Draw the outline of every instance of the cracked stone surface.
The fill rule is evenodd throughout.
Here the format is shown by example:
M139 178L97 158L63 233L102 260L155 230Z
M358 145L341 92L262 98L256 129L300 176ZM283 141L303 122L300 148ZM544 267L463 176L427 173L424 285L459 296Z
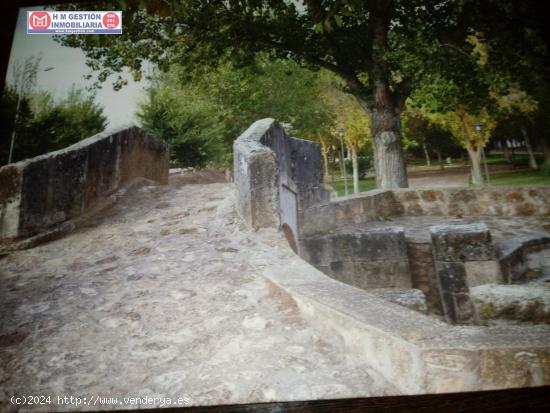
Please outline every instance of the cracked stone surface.
M371 368L365 358L341 351L343 345L336 336L326 336L304 320L292 298L258 274L262 263L284 266L288 250L282 245L267 247L242 227L233 210L233 189L232 184L184 185L173 176L168 187L143 186L84 227L64 238L29 250L15 252L0 258L0 410L14 410L8 399L11 395L124 396L186 397L192 405L203 405L352 397L379 396L399 392ZM76 410L90 407L58 406L53 404L41 410ZM131 408L115 405L102 408Z

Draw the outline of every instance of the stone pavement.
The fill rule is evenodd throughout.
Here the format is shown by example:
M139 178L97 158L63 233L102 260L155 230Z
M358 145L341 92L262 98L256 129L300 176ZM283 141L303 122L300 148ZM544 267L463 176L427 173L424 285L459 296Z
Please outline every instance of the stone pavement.
M173 176L169 187L143 185L87 226L64 238L35 248L0 257L0 410L15 409L9 402L10 395L93 396L115 397L132 396L185 397L194 405L374 396L397 394L397 390L370 367L365 357L344 352L339 337L325 335L303 319L294 301L289 295L261 276L250 260L283 267L288 253L284 245L266 247L242 227L233 210L233 188L231 184L183 185ZM75 406L49 405L40 410L76 410ZM109 405L102 408L131 408L127 405Z

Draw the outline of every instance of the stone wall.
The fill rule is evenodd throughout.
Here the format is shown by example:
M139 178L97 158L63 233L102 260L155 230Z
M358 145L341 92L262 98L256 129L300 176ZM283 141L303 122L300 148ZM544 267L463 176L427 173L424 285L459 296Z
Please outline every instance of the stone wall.
M303 235L311 235L324 232L328 229L341 226L362 224L385 220L390 217L399 216L448 216L452 217L471 216L550 216L550 186L529 186L515 187L497 186L499 187L481 188L409 189L375 190L360 194L337 198L328 203L316 205L303 213Z
M15 239L33 236L81 215L93 208L115 191L133 178L142 177L163 184L167 184L169 164L168 148L167 144L153 137L138 127L129 126L96 135L63 149L0 168L0 239Z
M342 230L324 235L305 238L302 242L302 257L326 274L338 280L363 289L380 288L411 288L411 283L405 238L403 228L386 226L382 228L368 228Z
M424 219L432 235L419 236L391 223L400 217L438 217L438 222L467 217L503 217L550 216L550 187L538 186L520 187L410 189L378 190L332 199L323 184L322 165L318 144L288 137L282 127L271 118L255 122L234 144L235 174L238 211L253 228L276 227L282 228L292 248L304 259L334 279L363 289L394 288L407 289L413 287L421 290L425 295L430 312L444 315L448 322L462 324L477 324L479 320L469 294L470 288L488 283L500 283L505 282L495 252L489 231L484 224L432 226L431 218ZM509 272L517 272L516 260L511 263ZM472 251L472 245L479 249Z
M470 391L545 385L550 384L550 330L548 326L534 325L512 326L474 326L450 325L428 316L381 299L371 293L332 280L296 257L289 256L285 267L262 267L263 274L274 283L287 291L297 303L302 315L317 326L324 334L340 336L344 340L343 350L357 352L366 356L373 367L404 394Z
M550 186L528 186L516 187L496 186L484 188L448 188L436 190L422 190L400 189L392 191L396 202L396 215L404 214L410 216L422 215L451 216L541 216L550 215Z
M236 140L233 147L234 159L234 178L237 195L236 197L237 211L248 224L255 228L276 227L291 228L284 232L296 240L299 236L299 210L306 208L321 202L328 202L329 196L328 192L324 187L320 149L316 143L287 136L282 126L273 119L267 118L255 122Z

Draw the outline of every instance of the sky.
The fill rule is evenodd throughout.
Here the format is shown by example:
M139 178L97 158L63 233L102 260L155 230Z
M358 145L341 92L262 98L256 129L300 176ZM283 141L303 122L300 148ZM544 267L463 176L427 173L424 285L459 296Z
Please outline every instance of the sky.
M12 73L14 62L21 61L28 57L42 54L42 59L36 82L36 89L50 92L58 99L65 97L73 85L84 88L92 84L94 80L85 80L84 76L92 72L85 64L84 53L79 49L64 47L54 41L51 35L27 35L26 30L26 18L28 10L44 10L38 7L20 9L10 57L7 75L7 82L13 85L13 77ZM125 124L138 122L135 116L138 102L144 99L144 89L147 85L147 81L135 82L128 76L128 84L119 91L114 91L109 80L103 84L102 89L97 90L96 102L104 107L104 113L108 120L107 129ZM53 67L53 69L46 72L42 69Z

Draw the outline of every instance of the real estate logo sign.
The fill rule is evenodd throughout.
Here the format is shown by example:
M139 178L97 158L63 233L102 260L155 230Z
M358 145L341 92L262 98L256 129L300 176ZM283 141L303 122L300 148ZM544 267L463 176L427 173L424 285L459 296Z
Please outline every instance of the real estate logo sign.
M27 34L122 34L122 11L27 11Z

